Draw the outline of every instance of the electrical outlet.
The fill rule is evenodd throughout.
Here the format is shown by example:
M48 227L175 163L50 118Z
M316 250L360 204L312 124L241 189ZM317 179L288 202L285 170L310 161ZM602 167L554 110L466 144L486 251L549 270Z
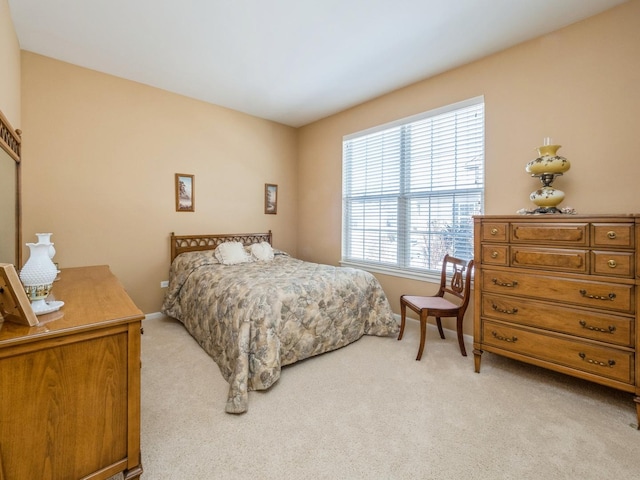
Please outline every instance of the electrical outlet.
M169 285L169 281L167 280L163 281L160 282L160 287L163 288L167 288Z

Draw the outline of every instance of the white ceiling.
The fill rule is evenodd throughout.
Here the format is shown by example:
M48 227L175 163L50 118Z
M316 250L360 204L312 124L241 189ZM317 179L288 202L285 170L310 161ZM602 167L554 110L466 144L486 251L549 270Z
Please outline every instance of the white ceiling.
M22 49L292 126L301 126L394 90L591 16L621 3L626 0L8 0L10 11Z

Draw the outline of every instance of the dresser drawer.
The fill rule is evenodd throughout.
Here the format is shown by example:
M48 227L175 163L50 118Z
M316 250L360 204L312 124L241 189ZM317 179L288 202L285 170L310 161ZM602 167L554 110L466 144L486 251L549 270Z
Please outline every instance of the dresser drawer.
M511 223L511 241L514 243L528 243L539 244L543 243L551 245L584 246L588 246L589 242L588 237L589 229L587 223L516 223Z
M482 294L482 317L495 319L539 328L623 346L632 346L635 341L634 318L613 315L586 310L542 303L517 297L512 297L489 294Z
M484 344L541 360L561 365L633 385L634 379L634 352L612 348L589 343L567 337L554 336L541 331L523 329L489 321L483 321L482 340Z
M592 226L592 240L591 245L595 247L610 247L633 248L635 244L634 233L634 223L594 223Z
M528 268L549 269L556 271L562 271L576 273L588 273L588 266L587 262L588 256L586 250L577 250L546 248L530 247L512 246L511 266Z
M633 278L635 273L634 256L632 252L619 252L597 251L592 251L591 270L593 274L613 276L629 278Z
M485 264L508 266L509 257L508 256L509 247L505 245L496 245L486 244L482 246L482 256L481 261Z
M504 222L483 222L480 233L482 241L505 242L507 241L508 229L508 223Z
M567 304L579 305L618 312L635 313L634 285L609 283L531 274L513 271L497 271L486 269L481 272L481 287L483 291L502 294L536 298L544 300L557 301Z

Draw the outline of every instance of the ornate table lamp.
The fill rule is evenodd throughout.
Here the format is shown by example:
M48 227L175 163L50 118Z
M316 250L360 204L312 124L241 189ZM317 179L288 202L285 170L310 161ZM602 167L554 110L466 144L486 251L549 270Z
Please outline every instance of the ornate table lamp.
M564 192L553 188L552 184L556 177L561 176L570 169L570 162L564 157L557 155L557 151L562 145L551 144L551 138L545 137L543 146L537 147L539 157L527 163L526 170L533 177L538 177L543 186L530 194L531 201L539 207L530 213L563 213L557 206L564 198Z

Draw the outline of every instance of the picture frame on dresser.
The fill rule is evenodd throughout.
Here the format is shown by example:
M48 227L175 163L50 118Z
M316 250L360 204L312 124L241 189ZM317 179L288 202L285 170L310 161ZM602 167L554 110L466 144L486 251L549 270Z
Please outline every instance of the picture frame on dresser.
M5 320L29 326L35 326L39 323L13 264L0 263L0 321Z

